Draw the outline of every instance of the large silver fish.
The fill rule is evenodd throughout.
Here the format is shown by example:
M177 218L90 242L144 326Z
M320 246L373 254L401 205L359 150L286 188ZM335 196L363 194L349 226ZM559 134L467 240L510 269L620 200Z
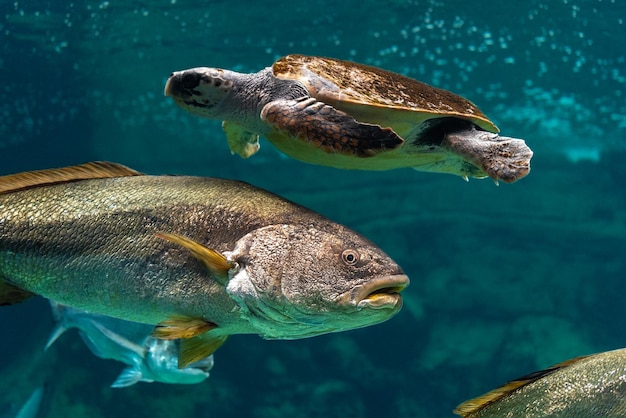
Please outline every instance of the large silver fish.
M542 417L565 418L614 417L626 417L626 348L577 358L556 365L550 368L517 379L480 397L467 401L457 407L454 412L465 418L538 418Z
M46 350L66 331L72 328L77 328L82 339L95 356L105 359L113 359L128 365L120 374L111 386L115 388L127 387L138 382L156 382L176 384L193 384L203 382L209 375L209 371L213 366L213 355L182 368L178 368L178 341L158 339L150 336L153 329L152 325L128 321L90 313L50 301L52 313L56 323L53 331L46 345Z
M114 163L91 163L83 165L0 177L0 304L9 304L37 294L75 308L127 320L157 325L152 336L169 339L183 338L179 360L180 368L209 355L232 334L253 333L276 339L297 339L372 325L386 320L398 312L402 304L400 293L408 284L408 278L397 264L379 248L360 235L311 211L263 190L241 182L211 178L176 176L146 176Z

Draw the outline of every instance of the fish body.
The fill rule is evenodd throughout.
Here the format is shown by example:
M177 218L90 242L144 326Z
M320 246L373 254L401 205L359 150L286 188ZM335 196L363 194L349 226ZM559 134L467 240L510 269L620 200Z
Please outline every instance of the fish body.
M626 349L619 349L588 356L576 358L556 365L548 369L531 374L510 382L505 385L478 398L467 401L456 408L454 412L465 418L531 418L548 417L559 418L626 417Z
M157 339L150 335L154 327L148 324L138 323L90 313L59 304L51 300L51 309L56 322L55 327L46 345L46 349L62 334L69 329L74 328L78 329L81 337L93 354L101 358L116 360L127 365L112 385L116 388L129 386L138 382L156 382L176 384L193 384L202 382L209 377L209 371L213 365L213 355L182 368L178 367L178 341Z
M408 278L394 261L366 238L312 211L243 182L212 178L177 176L146 176L112 163L91 163L80 166L0 177L0 304L7 304L6 298L21 292L40 295L65 305L97 314L158 326L154 336L168 339L203 337L204 341L196 340L190 350L197 353L187 358L183 365L208 355L231 334L254 333L267 338L294 339L367 326L384 321L398 312L402 304L399 292L408 285Z

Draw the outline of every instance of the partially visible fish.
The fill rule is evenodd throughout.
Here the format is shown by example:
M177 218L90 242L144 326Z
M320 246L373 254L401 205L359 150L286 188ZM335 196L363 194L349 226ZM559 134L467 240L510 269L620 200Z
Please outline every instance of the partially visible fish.
M544 370L533 373L512 381L499 388L477 398L464 402L453 411L464 418L538 418L542 417L563 418L616 417L626 417L626 348L575 358Z
M117 360L128 365L121 373L111 386L117 388L129 386L138 382L155 382L178 384L193 384L203 382L209 375L209 371L213 366L213 355L191 364L183 368L178 368L178 341L157 339L150 336L154 326L90 313L62 305L52 301L51 305L53 316L57 322L45 348L48 349L53 342L68 329L77 328L81 337L92 353L101 358Z
M45 385L36 387L29 397L24 403L17 411L13 408L8 412L0 413L0 417L5 418L37 418L40 414L43 398L45 390Z
M210 355L232 334L256 334L273 339L297 339L373 325L391 318L402 306L401 291L410 283L402 268L379 248L361 235L314 212L263 190L241 182L212 178L180 176L147 176L115 163L96 162L77 166L23 173L0 177L0 305L15 303L35 294L89 312L157 326L152 336L167 339L182 339L178 366L183 367Z

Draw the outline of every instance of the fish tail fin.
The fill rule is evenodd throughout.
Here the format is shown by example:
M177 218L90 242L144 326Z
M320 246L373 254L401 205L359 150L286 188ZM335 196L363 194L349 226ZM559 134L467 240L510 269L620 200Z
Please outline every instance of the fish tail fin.
M44 348L44 351L47 351L52 344L64 333L68 330L68 329L63 322L59 322L57 323L56 323L48 339Z
M0 276L0 306L6 306L15 304L23 301L35 295L34 294L19 288L9 283Z

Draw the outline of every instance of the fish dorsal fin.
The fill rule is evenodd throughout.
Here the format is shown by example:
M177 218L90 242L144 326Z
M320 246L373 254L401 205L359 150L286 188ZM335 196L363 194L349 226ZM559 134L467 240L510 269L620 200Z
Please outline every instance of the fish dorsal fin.
M459 415L464 418L469 417L473 414L491 404L509 395L513 392L519 389L553 373L558 370L565 368L589 356L581 356L563 362L543 370L537 371L508 382L502 386L478 397L469 400L464 402L455 408L454 413Z
M61 183L92 179L111 178L142 175L141 173L120 164L109 162L103 162L97 161L68 167L40 170L8 175L0 177L0 194L7 193L30 188Z
M180 344L178 362L179 369L184 368L191 364L201 360L213 354L227 339L229 335L214 335L210 332L192 338L181 340Z

